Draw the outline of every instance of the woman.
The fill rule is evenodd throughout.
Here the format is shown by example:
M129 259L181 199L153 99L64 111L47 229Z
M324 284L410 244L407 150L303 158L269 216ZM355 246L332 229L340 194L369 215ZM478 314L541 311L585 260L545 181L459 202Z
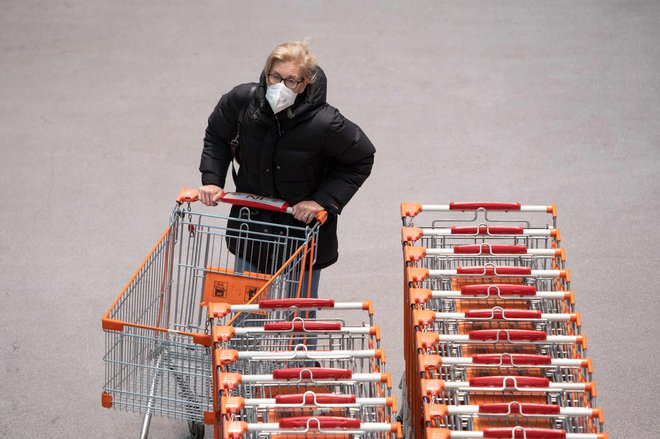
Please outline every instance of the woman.
M312 222L319 211L326 210L329 217L320 230L316 261L313 268L312 297L316 297L320 270L334 263L338 259L337 216L370 174L373 165L375 148L362 130L326 102L326 77L304 41L279 44L268 57L258 84L250 83L239 85L221 98L210 117L206 131L200 167L203 186L199 189L200 199L205 205L216 205L222 193L231 159L230 143L236 136L237 119L244 108L239 136L240 146L237 155L240 159L240 166L235 184L237 191L284 199L293 207L293 215L262 213L258 219L284 225L303 226ZM262 272L268 261L259 260L260 256L241 256ZM234 205L230 215L237 218L239 210Z

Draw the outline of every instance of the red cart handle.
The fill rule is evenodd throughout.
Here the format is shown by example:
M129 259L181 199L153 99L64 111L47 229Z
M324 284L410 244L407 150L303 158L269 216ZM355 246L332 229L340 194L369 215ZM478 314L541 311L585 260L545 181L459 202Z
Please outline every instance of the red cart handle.
M499 226L492 226L483 225L479 226L455 226L451 227L451 234L486 235L515 235L522 234L524 230L523 227Z
M453 247L453 252L456 254L489 254L493 255L498 254L527 254L527 247L523 245L500 245L482 244L480 245L458 245Z
M512 319L540 319L542 315L541 310L532 310L504 309L496 307L491 309L467 310L465 312L465 317L468 318L493 319L499 320Z
M520 376L483 376L481 377L474 377L470 378L469 383L471 387L509 387L520 388L524 387L529 388L545 388L549 386L550 380L547 378L542 377Z
M293 209L287 201L255 194L240 192L222 192L220 199L221 201L229 204L283 213L292 213ZM177 203L181 204L185 202L195 202L199 200L199 193L197 189L191 188L182 188L177 198ZM316 218L320 223L324 223L327 218L327 212L323 210L317 213Z
M531 275L532 270L531 267L500 266L497 267L490 265L475 267L457 267L457 274L462 275L486 275L491 276L496 275L501 276L505 275L522 276L526 276Z
M466 295L471 296L475 295L494 296L535 296L537 291L535 286L534 286L499 284L481 284L477 285L470 285L462 286L460 290L462 295Z
M533 415L560 415L560 405L541 404L521 403L514 401L507 403L501 403L479 404L479 414L510 414Z
M521 209L521 203L516 202L510 203L486 202L449 202L449 210L475 210L479 209L494 210L504 210L517 211Z
M341 330L341 323L337 322L303 321L298 320L291 322L280 322L264 324L264 331L286 331L295 332L318 331L337 331Z
M333 299L298 298L296 299L271 299L261 300L259 303L259 309L270 309L293 308L293 307L300 308L333 308L335 303Z
M516 427L514 428L483 428L483 437L490 439L510 439L514 438L535 439L566 439L566 430L561 430Z
M223 202L234 205L247 207L284 213L292 213L292 208L287 201L279 199L249 193L237 192L223 192L220 198Z
M470 340L479 340L488 341L492 340L499 341L542 341L547 340L547 332L542 331L511 329L490 329L486 330L475 330L467 332Z
M310 367L308 368L291 368L281 369L273 371L273 378L286 380L301 379L317 380L318 379L348 379L352 378L352 370L348 369L323 368L319 367Z
M474 364L485 365L509 365L513 366L530 365L534 365L538 366L543 365L550 365L552 362L552 357L547 355L525 354L515 354L503 353L501 354L476 354L471 357Z
M334 428L355 429L359 429L361 425L361 420L357 419L340 417L326 416L305 416L301 417L284 418L279 421L279 428L304 428L317 429Z
M313 392L309 391L303 394L294 394L278 395L274 398L277 404L302 404L306 405L329 404L355 404L357 399L355 395L325 394L316 394Z

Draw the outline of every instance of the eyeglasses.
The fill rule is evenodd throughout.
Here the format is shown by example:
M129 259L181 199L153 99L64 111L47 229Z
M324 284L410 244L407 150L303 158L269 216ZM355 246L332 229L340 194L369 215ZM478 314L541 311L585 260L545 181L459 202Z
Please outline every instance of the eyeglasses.
M270 82L274 84L284 82L285 86L290 89L294 89L296 87L301 83L304 82L304 79L300 80L297 80L293 78L282 78L279 74L275 73L271 73L267 75Z

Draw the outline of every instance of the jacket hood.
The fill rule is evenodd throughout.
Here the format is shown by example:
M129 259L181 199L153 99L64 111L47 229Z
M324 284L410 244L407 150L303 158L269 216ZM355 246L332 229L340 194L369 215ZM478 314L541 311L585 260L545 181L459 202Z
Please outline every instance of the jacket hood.
M304 115L321 107L326 103L327 87L327 78L321 67L316 66L316 81L312 84L308 84L304 91L297 96L294 105L285 112L283 110L282 114L286 114L288 118L293 118ZM257 93L259 100L259 106L264 110L272 112L268 103L265 98L267 86L265 73L262 71L259 82L259 87Z

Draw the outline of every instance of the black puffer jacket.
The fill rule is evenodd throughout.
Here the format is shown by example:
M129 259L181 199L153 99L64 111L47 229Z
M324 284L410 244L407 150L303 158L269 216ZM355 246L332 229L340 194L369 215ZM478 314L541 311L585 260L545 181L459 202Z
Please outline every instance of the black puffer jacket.
M326 78L322 70L318 67L317 80L298 95L293 106L275 115L265 98L266 82L264 73L247 107L241 128L239 154L240 162L236 190L284 199L292 205L305 200L314 200L329 212L328 220L321 228L315 268L325 268L338 259L337 216L370 174L374 160L375 148L362 130L326 102ZM238 115L254 84L249 83L238 86L222 97L209 118L201 161L202 184L212 184L224 187L230 160L229 142L235 135ZM268 220L281 224L305 226L289 215L268 213ZM237 216L238 210L232 209L232 216Z

